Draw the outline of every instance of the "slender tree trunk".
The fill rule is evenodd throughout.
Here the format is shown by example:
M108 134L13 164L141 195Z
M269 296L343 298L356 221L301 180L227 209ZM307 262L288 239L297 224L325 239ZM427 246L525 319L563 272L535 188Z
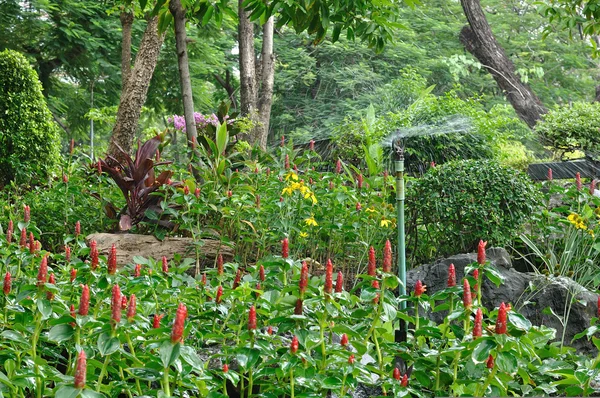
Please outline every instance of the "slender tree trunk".
M185 120L186 124L186 130L188 146L192 145L194 139L197 135L197 131L194 116L194 105L191 78L189 70L189 65L187 47L186 22L185 11L183 8L180 0L169 0L169 9L174 19L176 42L176 48L178 59L178 65Z
M249 14L243 7L243 0L239 0L239 18L238 35L239 55L240 77L240 110L243 116L247 116L254 120L256 112L258 94L256 78L255 53L254 40L254 28L253 24L249 19Z
M122 41L121 62L122 84L122 92L124 92L126 84L131 72L131 51L132 29L134 17L132 12L121 12L120 17L122 28Z
M138 125L140 115L142 107L145 102L149 85L155 68L164 38L164 34L159 35L158 30L158 17L154 17L149 20L136 57L135 62L124 91L122 92L118 109L116 121L109 144L108 153L118 159L122 158L117 146L120 146L125 152L130 152Z
M532 128L547 110L529 86L523 83L516 74L514 66L494 36L483 11L479 0L460 0L469 24L460 31L460 39L465 47L490 73L504 92L519 117Z
M219 75L215 73L214 76L217 81L226 91L231 102L231 106L234 111L238 111L238 106L235 93L235 89L231 83L231 74L229 70L226 70L226 76L225 80Z
M275 67L273 47L274 19L272 15L263 26L263 38L261 56L261 82L258 108L259 112L260 124L255 130L254 135L255 141L262 149L266 149L272 105Z

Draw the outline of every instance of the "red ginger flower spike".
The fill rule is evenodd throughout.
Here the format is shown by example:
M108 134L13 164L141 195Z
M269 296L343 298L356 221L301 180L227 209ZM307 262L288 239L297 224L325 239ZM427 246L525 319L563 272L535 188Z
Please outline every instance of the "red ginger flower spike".
M302 315L303 313L303 300L299 298L298 298L295 305L294 314L297 315Z
M402 378L401 383L400 382L401 387L408 387L408 374L404 374Z
M291 342L290 346L290 350L291 354L296 354L298 350L299 346L299 342L297 336L294 335Z
M183 189L184 195L189 195L190 191L188 186L186 184Z
M11 289L11 276L10 272L7 271L4 278L3 287L3 291L5 295L8 295L10 293Z
M372 245L369 249L368 258L368 269L367 271L368 275L372 276L376 276L376 264L375 251Z
M34 254L36 250L36 246L34 236L32 232L30 232L29 239L29 248L30 254Z
M488 358L486 363L486 367L489 369L492 369L494 366L494 359L492 355L490 354Z
M353 365L355 361L355 355L353 354L352 353L348 359L348 364Z
M222 368L223 372L226 373L230 370L229 369L228 364L224 364Z
M476 282L474 286L473 291L476 293L478 289L479 273L479 269L475 269L473 272L473 276Z
M398 380L399 382L401 379L401 373L399 369L399 368L395 367L393 371L393 375L394 379Z
M96 165L97 169L98 175L101 175L102 173L102 164L99 160Z
M342 271L338 271L338 273L336 281L335 292L337 293L341 293L343 290L343 276Z
M477 262L481 265L484 265L486 261L486 255L485 246L487 245L487 241L480 240L478 246Z
M74 381L74 387L77 389L84 389L86 384L87 360L86 355L84 350L79 352L77 359Z
M28 205L24 205L24 222L27 223L30 221L30 207Z
M576 178L576 186L578 191L581 191L582 187L581 176L579 172L577 172L576 175L575 180Z
M134 277L140 277L141 275L141 264L136 264L134 270Z
M326 265L325 284L324 289L325 293L330 294L332 293L333 289L333 281L332 277L333 269L333 265L330 259L329 258Z
M372 283L372 287L376 289L378 289L380 288L379 283L377 280L373 280ZM380 301L379 300L380 295L381 294L377 293L375 298L373 299L373 303L376 304Z
M128 300L126 296L127 295L122 295L121 298L121 309L123 310L127 309L127 306Z
M358 189L362 189L363 187L363 183L364 181L362 173L357 176L357 185Z
M452 262L449 266L448 271L448 276L447 287L452 287L456 286L456 278L455 267L453 263Z
M232 289L236 289L240 284L242 275L242 272L240 268L238 268L235 279L234 280Z
M51 273L49 277L49 279L48 283L51 284L55 285L56 283L55 277L54 273ZM48 300L53 300L55 295L54 294L53 292L49 291L47 291L46 294Z
M482 329L483 331L482 324L482 312L481 308L478 308L476 314L475 318L473 331L472 333L473 339L475 339L482 336Z
M78 237L81 233L81 226L80 221L77 221L75 225L75 237Z
M133 320L136 314L136 298L135 294L131 294L130 299L129 297L129 302L127 310L127 318L128 322L133 322Z
M117 260L116 255L117 257L117 252L115 244L113 244L109 253L107 267L108 274L113 275L116 273L117 267Z
M27 232L25 226L21 231L20 241L19 244L22 249L26 247L27 243Z
M553 179L553 172L551 168L548 168L547 176L547 180L552 181Z
M169 272L168 261L165 255L164 257L163 255L162 260L162 269L163 273L167 273Z
M417 280L414 291L415 297L420 297L426 290L426 285L425 285L420 281L422 280Z
M355 207L357 212L360 212L362 210L362 206L360 202L358 202L356 203L356 207Z
M71 248L67 245L65 245L65 261L67 264L70 263L71 259Z
M39 268L37 278L37 286L41 288L42 287L43 287L47 280L48 272L47 259L47 255L45 255L42 259Z
M501 303L501 304L499 308L495 330L496 334L506 334L507 332L507 311L506 307L504 303Z
M389 273L391 272L392 264L392 253L391 244L389 240L386 240L384 247L383 258L383 272Z
M223 275L224 271L223 265L224 263L222 254L219 254L217 257L217 271L218 275Z
M273 329L272 326L269 326L267 329L267 333L270 335L274 334L273 333Z
M112 293L111 306L112 313L111 318L113 322L113 327L115 327L121 320L122 302L120 289L118 285L114 285L112 289Z
M463 282L463 304L465 309L469 310L472 306L472 301L471 290L470 285L467 279L465 278Z
M94 270L98 267L99 261L99 254L97 248L97 242L93 239L90 243L90 254L91 264L90 266L92 270Z
M89 312L90 292L89 288L87 285L83 285L80 301L79 307L78 314L82 316L87 316Z
M75 319L76 317L76 313L75 308L73 304L71 304L69 310L70 308L70 316ZM74 322L70 322L70 325L73 327L77 326L76 325L76 323Z
M339 158L336 163L336 172L337 174L341 174L342 170L342 166L341 161Z
M341 339L340 344L344 347L346 347L348 345L349 341L347 335L344 333L341 337Z
M257 317L256 310L254 306L252 306L249 311L248 320L248 330L256 330L257 326Z
M314 151L315 147L315 142L312 138L309 142L309 149L310 151Z
M261 282L264 282L265 280L265 269L263 265L261 263L259 270L259 278Z
M67 175L63 173L62 178L64 184L67 184L68 182L68 177Z
M217 304L221 303L223 292L223 288L222 286L218 286L216 296L216 300L215 300Z
M171 338L171 342L174 344L181 342L183 335L185 320L187 317L187 310L186 306L182 303L180 303L176 313L176 317L172 329Z
M285 136L282 135L281 138L281 147L285 146Z
M289 242L288 238L284 238L282 241L282 258L287 259L289 256Z
M207 278L206 273L203 273L201 280L201 284L204 286L206 286L207 282Z
M14 229L14 225L12 220L9 220L6 235L6 239L8 244L10 244L12 241L12 237Z
M255 285L255 290L257 290L257 292L255 292L255 294L257 299L260 298L261 293L258 291L262 290L262 288L260 282L257 282L256 287Z
M160 327L160 323L162 318L164 315L160 314L155 314L153 318L153 328L156 329Z
M308 283L308 268L307 264L303 260L300 276L299 284L299 288L301 296L303 296L306 291Z
M289 156L287 153L285 156L284 166L286 170L290 168L290 165Z
M200 194L200 188L197 187L194 192L194 194L197 200L198 198L199 200Z

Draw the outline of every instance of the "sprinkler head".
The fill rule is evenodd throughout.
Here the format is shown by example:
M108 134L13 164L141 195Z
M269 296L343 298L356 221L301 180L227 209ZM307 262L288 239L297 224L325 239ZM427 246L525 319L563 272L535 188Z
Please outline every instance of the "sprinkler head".
M396 160L400 161L404 160L404 146L402 141L399 137L393 141L393 148L396 155Z

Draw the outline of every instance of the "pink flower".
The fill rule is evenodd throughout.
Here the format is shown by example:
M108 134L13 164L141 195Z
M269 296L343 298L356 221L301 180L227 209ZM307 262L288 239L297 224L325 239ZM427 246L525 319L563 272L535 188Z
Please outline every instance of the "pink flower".
M204 286L206 286L207 282L207 278L206 273L203 273L201 280L201 284Z
M29 240L29 248L30 254L34 254L36 250L36 245L33 233L31 232L30 231Z
M448 276L447 287L452 287L456 286L456 278L455 267L453 263L452 262L449 266L448 271Z
M98 267L99 261L99 253L97 249L97 244L95 240L90 241L90 254L91 264L90 266L92 270L94 270Z
M141 275L141 264L136 264L134 270L134 277L140 277Z
M240 284L242 275L242 272L240 268L238 268L235 279L234 280L233 284L232 289L236 289Z
M363 179L363 175L361 174L360 173L357 177L357 185L358 189L362 189L363 188L363 184L364 180Z
M158 329L160 326L161 319L162 319L164 315L160 314L155 314L153 318L153 327L154 329Z
M183 336L185 321L187 317L187 309L184 304L180 303L177 310L175 320L172 329L171 338L171 342L174 344L181 342Z
M386 240L384 247L383 258L383 272L387 273L391 272L392 262L392 253L391 244L389 240Z
M355 361L355 355L353 354L352 353L348 359L348 364L353 365Z
M404 374L402 378L401 383L400 382L401 387L408 387L408 374Z
M197 187L194 192L194 194L197 200L198 198L199 200L200 195L200 191L201 192L199 187Z
M315 142L312 138L309 142L309 149L310 151L314 151L315 147Z
M78 237L81 233L81 226L80 221L77 221L75 225L75 237Z
M299 286L300 295L303 296L306 291L308 283L308 267L306 263L307 262L302 262L302 266L300 275Z
M285 156L284 166L287 171L290 167L290 163L289 156L287 153Z
M552 181L553 179L553 172L551 168L548 168L547 176L547 180Z
M342 170L342 166L341 161L339 158L336 163L336 172L337 174L341 174Z
M27 205L25 205L23 206L24 210L24 222L27 223L30 221L30 207Z
M86 384L86 380L87 364L86 355L84 350L81 350L78 355L76 364L74 380L74 387L77 389L84 389Z
M362 210L362 206L360 202L357 202L356 205L356 211L359 212Z
M330 259L328 259L326 266L325 280L325 284L324 289L325 293L330 294L332 293L333 287L332 272L333 274L333 265Z
M6 235L6 239L8 244L10 244L12 241L12 237L14 230L13 220L9 220Z
M476 282L473 289L475 295L478 289L479 273L479 269L475 269L473 272L473 277L474 277Z
M595 179L593 179L590 184L590 195L592 195L594 194L597 183L597 180Z
M221 303L223 292L223 288L222 286L218 286L216 296L216 300L215 300L217 304Z
M375 251L372 245L369 249L368 256L368 269L367 271L368 275L372 276L376 276L376 264Z
M477 262L481 265L484 265L486 261L486 254L485 247L487 243L482 240L480 240L478 246Z
M27 244L27 232L25 227L22 228L21 233L19 245L23 250L26 246Z
M69 246L67 245L65 245L65 261L66 263L70 263L71 259L71 250Z
M335 291L337 293L341 293L343 290L343 276L342 271L338 271L336 282Z
M496 334L506 334L507 330L507 311L506 307L504 303L501 303L498 313L495 330Z
M90 291L88 286L87 285L83 285L82 292L80 299L80 301L78 313L79 315L84 316L88 315L89 311L90 295Z

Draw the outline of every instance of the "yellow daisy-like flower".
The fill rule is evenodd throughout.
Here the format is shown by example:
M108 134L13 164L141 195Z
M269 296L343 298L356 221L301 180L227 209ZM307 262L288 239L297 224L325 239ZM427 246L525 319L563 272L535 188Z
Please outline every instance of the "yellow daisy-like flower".
M594 230L590 229L587 231L592 238L595 238Z
M302 238L306 238L308 237L308 233L304 232L300 232L299 236Z
M368 207L370 208L366 208L365 211L371 213L373 213L377 211L373 208L375 207Z
M298 175L293 171L289 171L285 176L285 180L288 181L291 179L294 181L298 181Z
M306 219L305 221L306 225L311 226L318 226L318 224L314 218L314 215L311 215L311 217Z
M391 225L392 223L392 221L387 219L383 218L380 223L380 226L383 227L387 227Z

